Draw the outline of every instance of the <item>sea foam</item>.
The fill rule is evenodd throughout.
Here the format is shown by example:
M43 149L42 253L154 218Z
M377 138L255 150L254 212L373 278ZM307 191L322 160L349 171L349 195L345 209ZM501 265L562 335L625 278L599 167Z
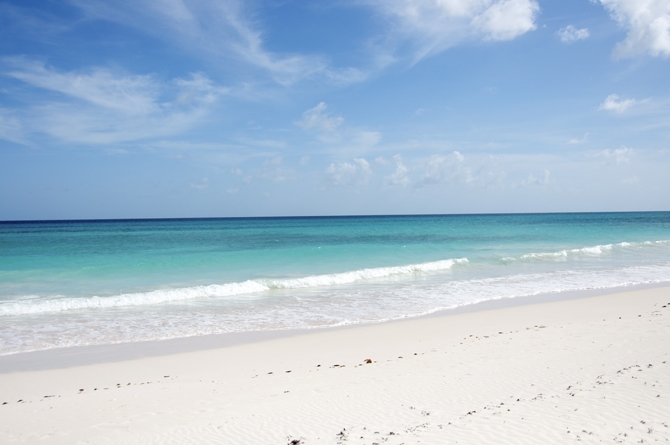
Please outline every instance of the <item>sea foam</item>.
M590 246L574 249L568 249L552 252L529 253L516 257L506 257L502 259L505 262L529 260L564 260L570 257L591 256L597 256L617 250L635 250L651 246L657 246L670 245L670 240L661 240L659 241L647 241L638 243L630 242L623 242L616 244L609 244Z
M47 299L36 296L29 296L17 301L0 303L0 316L36 314L86 309L149 305L211 297L229 297L258 294L273 289L296 289L347 284L363 280L377 279L400 275L407 275L446 270L457 264L468 263L468 258L459 258L403 266L370 268L340 273L319 275L288 279L263 279L221 284L171 289L161 289L147 292L131 293L102 297L98 296L75 298L63 296L57 296Z

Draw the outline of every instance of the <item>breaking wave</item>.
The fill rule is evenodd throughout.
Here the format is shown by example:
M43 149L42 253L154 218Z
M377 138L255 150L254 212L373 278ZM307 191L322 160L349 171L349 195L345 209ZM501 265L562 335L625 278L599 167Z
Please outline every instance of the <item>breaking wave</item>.
M59 296L47 299L37 296L29 296L19 301L0 303L0 316L36 314L94 308L111 308L116 307L150 305L208 297L228 297L261 293L274 289L292 289L339 285L365 280L446 270L457 264L463 264L468 262L467 258L459 258L403 266L371 268L332 274L317 275L291 279L262 279L231 283L171 289L162 289L146 292L121 294L107 297L96 296L81 298Z
M522 255L518 258L512 257L506 257L502 260L506 262L536 260L564 260L573 257L580 257L597 256L614 251L631 250L636 250L644 247L670 245L670 240L663 240L659 241L649 241L634 243L624 242L616 244L609 244L592 246L575 249L569 249L553 252L531 253Z

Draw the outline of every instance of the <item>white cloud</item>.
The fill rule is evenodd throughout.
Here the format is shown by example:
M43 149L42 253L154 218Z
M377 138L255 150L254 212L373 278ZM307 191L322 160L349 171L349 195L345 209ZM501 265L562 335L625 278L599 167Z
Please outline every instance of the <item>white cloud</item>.
M370 0L366 3L373 5L392 21L393 31L400 34L399 37L412 40L416 45L416 60L428 55L434 54L468 40L510 40L537 28L534 20L540 8L535 0Z
M609 160L612 160L616 162L616 164L628 163L635 150L624 146L615 150L610 149L604 150L598 153L597 156L603 157Z
M367 184L369 179L372 174L369 163L363 158L355 158L352 162L332 163L329 166L326 170L326 173L329 177L332 184L338 186L359 186Z
M323 102L321 102L314 107L305 111L299 121L295 121L294 124L306 131L312 130L316 132L316 138L321 142L327 145L329 150L337 153L338 156L351 157L359 157L380 142L382 136L380 132L366 130L349 126L339 129L344 122L344 118L340 116L333 116L327 112L327 105Z
M417 188L441 184L462 184L473 187L488 187L501 184L505 176L505 172L501 168L500 160L491 156L471 156L467 158L457 150L448 155L433 155L413 169L422 173L414 184Z
M621 100L618 95L614 94L610 94L605 100L599 107L599 110L613 111L617 113L623 113L638 102L634 99L629 99Z
M322 101L318 105L304 112L301 120L294 123L304 129L313 129L326 132L334 132L337 128L345 120L341 117L331 117L326 112L327 105Z
M562 42L570 44L575 42L581 40L587 39L590 35L589 30L586 28L578 29L572 25L568 25L557 32L557 34Z
M96 68L87 71L63 72L47 66L42 63L21 58L3 59L11 68L4 74L38 88L54 92L56 96L39 95L35 104L24 113L23 123L33 131L46 133L62 141L78 143L103 144L175 135L190 128L207 115L208 110L220 96L228 93L229 89L216 86L204 75L196 73L185 79L175 79L169 82L162 82L150 75L134 75L114 72L108 69Z
M469 183L473 182L475 178L472 173L472 169L464 164L465 157L458 151L455 151L449 155L435 155L429 158L424 167L424 172L418 184L419 186L438 184L456 180L460 182Z
M396 155L392 158L396 163L396 169L394 173L386 177L386 183L390 185L406 187L410 184L410 179L408 176L408 171L407 167L403 163L401 155Z
M534 21L536 12L540 10L536 2L529 0L501 0L487 3L492 3L483 12L472 19L472 25L480 32L484 39L489 40L511 40L529 31L536 29Z
M626 178L622 180L622 183L627 184L634 184L639 182L639 178L635 175L634 176Z
M551 176L550 170L544 170L542 174L536 177L533 173L529 174L527 178L519 184L524 187L544 185L549 184Z
M620 26L627 30L627 35L625 40L617 44L613 54L615 58L629 57L644 54L666 57L670 56L670 2L666 0L597 0L607 9Z

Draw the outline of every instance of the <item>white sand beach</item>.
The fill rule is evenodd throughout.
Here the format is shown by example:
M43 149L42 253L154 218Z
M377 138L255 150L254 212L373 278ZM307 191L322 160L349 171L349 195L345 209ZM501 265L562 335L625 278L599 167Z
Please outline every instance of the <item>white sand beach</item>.
M670 341L670 287L659 287L590 297L428 317L395 322L327 330L315 330L284 337L215 348L59 368L57 363L38 364L52 355L33 353L35 370L15 370L20 356L0 357L0 443L89 444L409 444L523 444L584 442L589 443L665 443L670 441ZM69 356L81 356L85 364L86 348L73 348Z

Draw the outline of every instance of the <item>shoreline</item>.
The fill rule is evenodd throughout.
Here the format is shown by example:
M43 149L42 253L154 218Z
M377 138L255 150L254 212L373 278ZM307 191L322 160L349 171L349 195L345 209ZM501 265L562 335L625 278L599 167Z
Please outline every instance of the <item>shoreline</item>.
M670 286L624 290L600 295L530 304L326 330L222 347L60 368L0 373L0 443L105 444L197 443L202 444L384 444L436 443L527 444L575 441L629 443L670 442L670 343L662 341L670 336Z
M149 357L159 357L231 347L317 333L353 329L363 327L399 323L426 318L455 316L468 313L572 300L633 291L660 288L670 288L670 282L661 282L606 288L545 293L529 296L488 300L463 305L449 309L442 309L431 313L377 322L355 323L345 325L317 327L309 329L297 329L248 331L133 342L65 347L14 353L0 356L0 374L68 368L97 364L128 361Z

